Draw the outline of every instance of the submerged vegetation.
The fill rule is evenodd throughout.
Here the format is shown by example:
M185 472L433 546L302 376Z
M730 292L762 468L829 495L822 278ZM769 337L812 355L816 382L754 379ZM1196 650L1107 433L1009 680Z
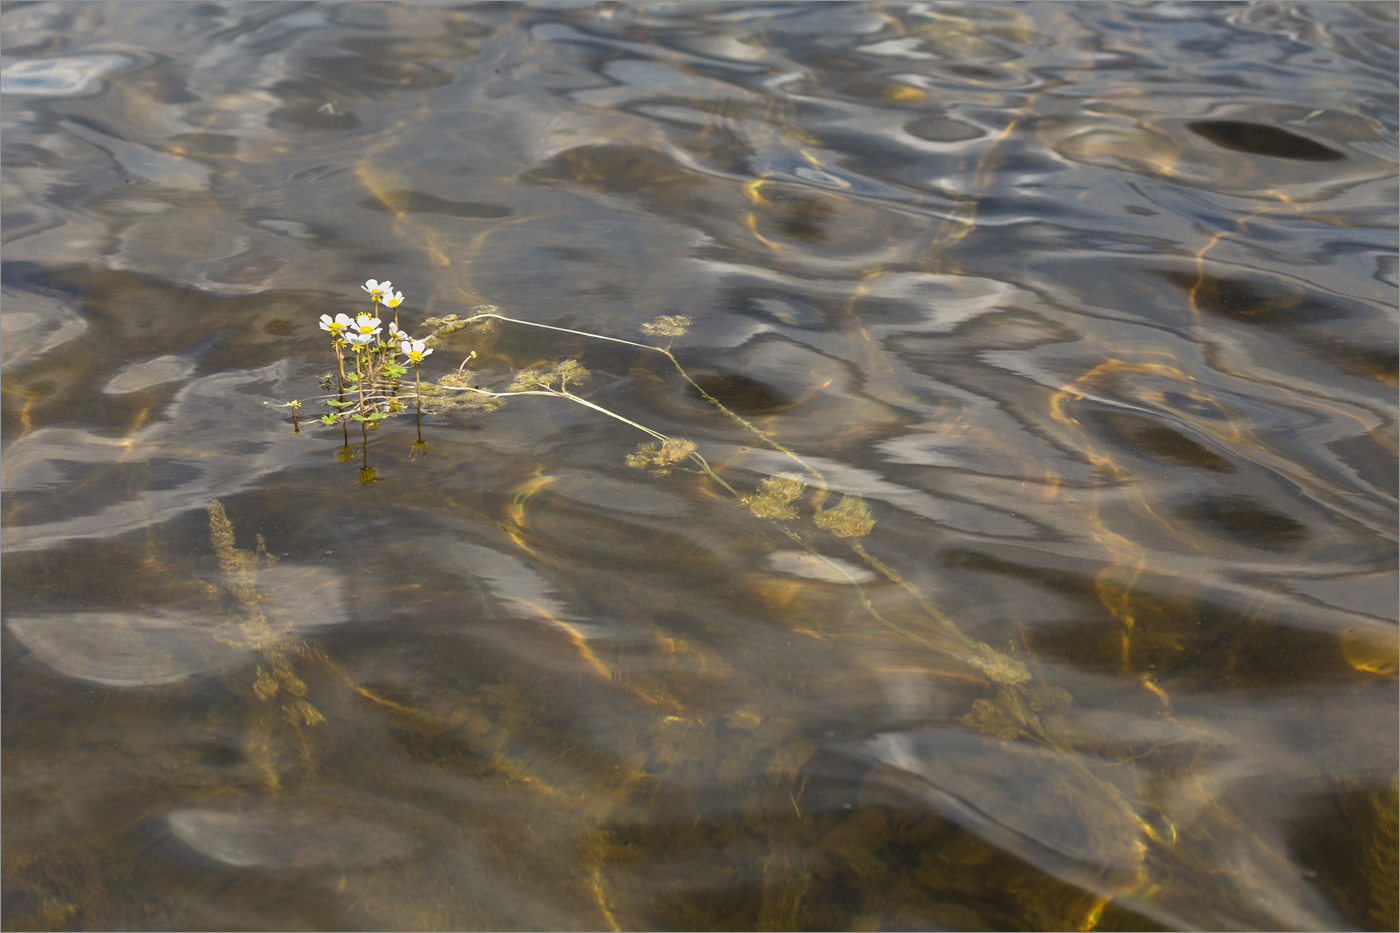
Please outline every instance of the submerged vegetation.
M846 585L859 617L902 640L907 648L945 658L944 670L977 687L949 717L967 731L948 740L951 753L969 767L993 748L1033 775L1034 799L1004 801L1006 813L984 813L987 833L1012 832L1026 820L1052 819L1069 840L1065 852L1047 855L1063 871L1072 896L1067 904L1023 904L1083 930L1109 924L1119 902L1149 902L1164 877L1193 870L1178 850L1179 826L1173 814L1143 806L1127 754L1114 739L1095 734L1069 713L1075 699L1013 635L1002 646L980 639L925 591L864 546L878 522L865 498L846 491L832 504L833 492L819 469L717 398L686 370L670 347L693 323L684 315L663 315L639 328L654 344L509 317L492 304L419 322L416 338L400 322L401 293L372 279L363 286L374 306L356 317L322 315L321 327L330 337L337 370L322 377L328 412L312 422L346 431L341 460L355 458L348 431L355 424L361 429L359 484L378 479L368 461L369 431L384 429L390 416L414 414L418 431L412 455L426 450L421 414L490 413L516 397L537 396L579 405L646 436L621 458L627 467L663 479L685 471L724 490L729 500L800 561L823 566L820 578ZM581 359L567 358L492 378L470 369L475 350L435 378L420 371L436 350L441 363L449 334L482 334L502 325L537 328L627 346L665 357L687 386L730 423L786 460L784 468L749 484L721 476L692 439L670 436L578 394L591 375ZM775 766L777 812L790 803L807 855L790 861L791 825L772 829L761 905L753 922L762 927L798 928L822 897L809 883L834 877L828 856L848 863L862 880L879 889L879 840L918 836L914 829L893 830L879 808L860 808L850 822L804 815L805 764ZM307 662L293 643L261 641L256 608L248 605L245 635L256 640L265 662L252 689L262 701L283 700L280 724L306 759L320 712L300 695L293 661ZM606 867L629 862L625 832L595 842L590 887L610 928L618 928L608 905L627 899L627 891L605 884ZM210 512L220 558L228 563L236 587L262 557L233 550L221 510ZM552 620L570 635L592 670L655 701L641 674L619 679L567 621ZM663 764L684 757L670 746L675 717L666 716L652 736ZM1375 806L1392 832L1376 851L1393 852L1393 793ZM400 713L405 707L358 684L354 693ZM921 865L934 888L949 883L943 865ZM270 786L281 778L272 757L263 769ZM899 591L905 609L892 612L886 594ZM294 430L300 430L299 401L290 403ZM869 835L868 844L846 840L843 835ZM1168 704L1149 677L1141 683Z
M1024 662L964 633L952 618L893 569L869 553L857 540L869 535L877 523L860 495L844 494L834 507L824 508L830 494L824 476L799 455L726 406L694 380L671 351L671 341L687 332L693 321L686 315L664 315L640 327L644 335L668 338L662 346L509 317L492 305L477 306L466 316L429 317L421 323L428 332L421 340L411 336L400 326L399 309L404 297L390 283L369 279L362 287L373 303L372 311L355 317L322 315L320 327L330 335L338 372L322 376L322 384L335 391L321 400L334 410L318 419L326 425L360 424L363 433L392 415L412 411L420 417L415 452L427 446L421 434L421 415L458 409L493 410L512 397L541 396L577 404L650 436L623 459L629 467L663 477L679 469L703 474L720 486L755 517L773 522L778 532L853 588L866 615L911 642L958 660L996 692L992 698L979 699L960 721L970 728L1004 739L1022 737L1069 749L1047 718L1069 706L1070 694L1055 685L1037 683ZM463 331L481 332L500 323L545 329L596 340L624 344L664 355L693 389L720 413L800 468L763 478L754 491L741 492L716 473L693 441L662 433L582 397L574 391L590 374L578 360L568 359L514 373L501 389L484 388L468 366L477 355L471 351L456 368L434 381L421 379L420 366L447 335ZM808 514L814 527L844 541L858 561L915 598L926 617L920 625L896 623L881 613L851 570L819 549L812 534L793 526ZM360 484L377 479L366 458L360 469ZM414 377L411 389L403 381L411 365ZM394 318L385 326L380 315L390 310ZM1118 798L1117 792L1105 785L1108 800ZM296 430L298 401L291 403ZM347 437L342 457L352 450ZM799 504L809 496L809 511Z

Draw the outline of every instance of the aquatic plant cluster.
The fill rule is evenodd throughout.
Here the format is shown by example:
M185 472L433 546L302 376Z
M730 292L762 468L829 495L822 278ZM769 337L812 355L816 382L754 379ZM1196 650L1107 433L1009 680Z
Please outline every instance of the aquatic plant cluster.
M433 345L449 334L499 321L563 332L652 350L667 356L689 382L693 383L667 347L659 347L602 335L506 317L494 305L478 305L465 319L455 314L423 320L422 326L431 330L423 339L414 339L400 325L398 310L405 297L387 280L368 279L361 287L373 301L372 311L354 316L321 314L319 325L331 338L338 371L321 376L320 385L335 392L319 399L335 410L317 419L326 426L359 421L365 429L393 414L404 412L409 401L417 413L437 413L456 408L494 409L511 396L543 395L567 400L624 423L656 440L642 443L626 460L630 466L665 474L687 460L733 493L733 489L716 476L691 441L667 436L579 396L570 390L590 375L577 360L568 359L515 373L503 390L495 391L476 385L466 367L476 355L470 352L455 371L424 385L419 365L434 352ZM643 334L673 339L686 333L692 320L686 315L665 315L641 327ZM299 399L284 404L291 409L294 430L300 431ZM407 395L401 382L410 365L414 371L414 390ZM394 313L386 328L380 316L380 305ZM361 484L375 478L366 463L360 480ZM421 428L416 450L424 448ZM347 368L347 353L354 367Z
M399 326L398 309L403 300L402 293L393 291L391 282L370 279L361 287L373 300L373 313L361 313L353 319L341 312L333 318L328 314L321 315L319 327L332 337L338 371L335 377L337 398L325 400L326 404L339 410L319 418L325 424L335 424L350 420L365 422L380 420L402 409L397 393L400 378L407 374L407 369L398 359L400 352L414 369L416 391L415 398L421 395L421 384L418 371L419 364L434 351L422 342L414 340ZM379 313L380 304L394 313L393 320L388 323L386 337ZM353 354L354 372L347 372L345 364L346 350ZM345 398L346 391L354 391L357 397L352 401ZM328 375L322 383L329 383L333 377ZM294 411L299 403L293 402Z
M468 316L429 317L421 325L431 330L423 340L414 340L399 328L398 309L404 297L392 289L392 282L370 279L361 287L374 301L374 314L321 316L321 328L332 335L339 373L323 376L322 385L337 387L336 396L325 401L338 410L319 419L327 425L359 421L364 431L402 408L411 398L419 415L462 407L490 410L512 396L546 396L569 401L626 424L650 437L623 459L627 466L663 477L679 469L706 475L756 518L767 520L785 537L853 587L866 613L875 621L912 642L953 657L1001 687L996 701L979 700L961 722L978 730L1001 737L1025 736L1057 746L1062 740L1049 732L1035 712L1067 705L1070 697L1051 685L1030 684L1031 675L1019 661L964 633L953 619L894 570L869 553L858 541L871 533L876 523L861 495L845 494L834 507L827 507L830 491L824 475L798 454L726 406L694 380L671 351L671 341L686 334L693 320L687 315L663 315L640 327L643 335L668 338L661 346L504 316L494 304L474 307ZM432 351L430 345L455 332L489 327L497 321L533 327L651 350L667 357L684 381L716 410L800 469L762 478L757 489L742 493L713 470L693 441L664 434L584 398L570 390L590 374L577 360L568 359L516 372L502 391L481 388L466 367L477 355L472 350L455 371L424 385L418 366ZM886 617L875 607L857 578L817 549L809 538L790 526L810 510L811 525L845 542L853 554L881 577L912 594L938 634L936 642ZM398 360L400 352L414 369L414 394L401 396L399 381L408 371ZM388 338L381 338L380 304L394 311ZM365 485L378 479L365 454L358 484ZM354 353L355 372L345 370L344 352ZM415 452L429 446L422 439L421 420ZM353 457L348 439L341 459ZM290 403L295 424L297 402Z
M322 315L321 328L331 334L340 374L323 376L323 384L337 387L337 396L326 401L338 411L319 419L326 424L360 422L367 452L368 430L412 400L420 418L415 452L428 448L422 438L421 413L464 408L491 410L511 396L546 396L566 400L626 424L650 437L624 458L627 467L665 477L679 470L703 475L724 489L740 507L850 587L866 617L907 642L945 656L987 685L988 695L975 699L957 722L973 730L1002 740L1023 739L1064 757L1076 779L1089 789L1086 806L1098 811L1089 821L1129 822L1151 835L1117 786L1092 770L1073 751L1076 735L1065 714L1074 699L1064 688L1034 675L1011 644L1000 649L968 633L943 607L862 545L877 523L863 497L845 493L833 507L827 478L813 464L713 396L689 374L671 350L672 341L688 332L692 319L683 315L663 315L639 328L644 335L668 340L661 346L508 317L492 305L475 306L467 316L428 317L419 325L430 332L421 340L413 340L399 327L397 310L403 299L388 282L370 280L362 287L374 302L374 313L355 317ZM446 335L466 331L482 333L501 321L646 349L666 357L684 381L716 411L766 447L783 455L796 469L765 476L748 492L737 489L714 471L691 440L666 435L582 397L572 390L590 374L577 360L567 359L517 371L502 390L483 389L466 367L476 356L471 351L454 372L424 384L418 372L419 364ZM865 583L882 579L909 594L920 609L921 619L893 618L881 610ZM408 372L399 355L416 370L413 394L401 396L399 379ZM396 313L385 339L378 314L380 304ZM377 480L366 454L359 476L360 486ZM834 547L848 551L857 565L828 555ZM353 353L354 373L344 367L345 352ZM354 457L348 437L340 459Z

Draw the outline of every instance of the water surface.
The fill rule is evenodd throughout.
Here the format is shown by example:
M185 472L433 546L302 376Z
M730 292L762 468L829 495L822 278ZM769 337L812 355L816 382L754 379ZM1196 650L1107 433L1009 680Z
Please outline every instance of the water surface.
M1385 3L930 3L500 4L124 2L4 4L3 524L4 924L13 929L1395 929L1397 805L1396 12ZM421 374L436 381L468 358L475 384L500 390L518 373L575 358L590 370L579 396L653 431L693 442L713 474L643 449L648 434L563 398L533 397L391 417L372 429L320 427L319 377L336 365L318 315L370 310L361 281L393 279L405 328L488 304L511 317L670 350L504 323L442 335ZM655 333L661 316L689 316L684 334ZM303 399L299 432L281 403Z

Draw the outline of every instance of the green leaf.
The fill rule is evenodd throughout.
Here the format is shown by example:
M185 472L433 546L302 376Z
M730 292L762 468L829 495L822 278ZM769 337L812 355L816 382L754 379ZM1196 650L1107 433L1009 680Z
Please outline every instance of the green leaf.
M323 416L319 419L322 423L329 424L335 424L339 420L337 416L333 414L328 414Z
M334 400L326 400L326 405L340 408L351 407L356 403Z

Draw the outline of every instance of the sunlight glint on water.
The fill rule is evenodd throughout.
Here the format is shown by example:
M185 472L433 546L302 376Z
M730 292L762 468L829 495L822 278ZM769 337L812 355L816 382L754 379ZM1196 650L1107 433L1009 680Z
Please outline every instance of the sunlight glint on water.
M1396 13L1389 4L203 4L45 2L4 6L3 490L4 912L7 929L104 929L1392 929L1396 928ZM321 425L337 364L319 317L384 310L359 289L371 276L403 291L398 322L428 344L419 417L410 364L385 419Z

